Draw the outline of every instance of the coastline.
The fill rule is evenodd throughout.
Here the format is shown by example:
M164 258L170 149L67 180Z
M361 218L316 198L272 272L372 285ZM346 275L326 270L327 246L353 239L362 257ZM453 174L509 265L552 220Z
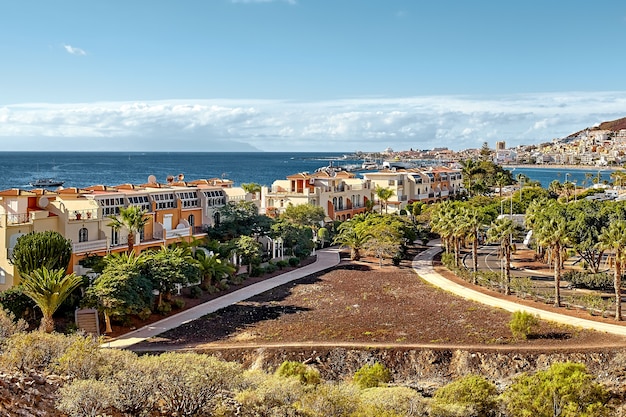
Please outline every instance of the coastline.
M505 164L501 166L506 169L506 168L541 169L566 169L570 170L591 171L613 171L624 170L624 168L620 166L610 167L603 167L580 165L556 164Z

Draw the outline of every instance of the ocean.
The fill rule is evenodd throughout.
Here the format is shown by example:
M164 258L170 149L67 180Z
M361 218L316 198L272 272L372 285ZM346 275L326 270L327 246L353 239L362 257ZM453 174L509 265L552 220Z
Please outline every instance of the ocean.
M541 182L542 187L547 188L551 182L555 179L562 183L566 181L573 182L579 187L589 187L593 185L592 178L587 178L590 174L594 178L600 175L600 184L605 180L611 182L610 174L614 171L607 168L591 168L587 169L579 168L544 168L522 167L515 168L505 168L513 171L514 178L520 173L524 174L532 180Z
M135 152L125 153L115 152L3 152L0 155L0 190L12 188L31 189L30 182L40 178L51 178L65 182L63 187L86 187L97 184L116 185L125 183L140 184L147 183L149 175L154 175L158 182L165 183L168 176L182 174L186 180L221 178L232 180L236 185L253 182L269 186L277 179L284 179L289 175L304 171L313 172L318 168L328 166L331 162L336 165L360 164L360 161L351 161L342 159L343 154L318 152L304 153L266 153L252 152L233 153Z
M305 153L233 152L223 153L149 152L0 152L0 190L12 188L31 189L30 183L40 178L53 178L64 182L64 187L86 187L97 184L116 185L125 183L140 184L147 183L149 175L154 175L159 182L165 183L168 176L176 176L182 173L186 180L206 178L224 178L234 181L236 186L252 182L269 186L276 180L301 172L313 172L318 168L332 164L341 166L354 165L360 166L363 161L344 159L342 153L310 152ZM523 167L515 169L514 174L523 173L533 180L537 180L546 188L552 180L557 179L562 182L566 180L575 181L580 187L585 179L585 173L598 174L598 169L568 169ZM610 180L610 170L604 169L600 171L601 180ZM591 181L587 180L587 186L591 185Z

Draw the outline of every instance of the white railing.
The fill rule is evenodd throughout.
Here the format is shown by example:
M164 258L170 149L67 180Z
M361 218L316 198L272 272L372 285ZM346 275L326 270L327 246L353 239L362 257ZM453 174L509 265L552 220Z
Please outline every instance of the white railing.
M191 228L183 228L185 229L180 229L164 230L166 238L185 237L191 236Z
M73 253L82 253L107 249L107 239L102 240L90 241L85 242L73 243Z

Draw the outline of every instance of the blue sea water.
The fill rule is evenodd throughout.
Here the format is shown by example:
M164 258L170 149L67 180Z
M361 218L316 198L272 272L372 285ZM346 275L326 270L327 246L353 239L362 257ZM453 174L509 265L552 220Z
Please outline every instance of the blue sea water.
M165 183L168 175L184 174L186 180L206 178L225 178L234 181L235 185L251 182L269 186L277 179L284 179L289 175L301 172L312 172L331 163L342 166L351 165L360 165L362 161L342 159L343 153L310 152L304 153L230 152L226 153L142 152L123 153L116 152L0 152L0 190L15 188L27 189L32 188L29 183L39 178L52 178L65 181L64 187L86 187L97 184L114 185L125 183L142 184L147 182L148 176L154 175L158 182ZM543 168L524 167L515 169L514 175L523 173L533 180L537 180L546 188L552 180L557 179L562 182L566 180L575 181L580 187L585 179L585 173L597 175L598 170ZM610 180L610 170L604 169L599 172L602 180ZM587 186L591 185L591 181L587 180Z
M158 182L165 183L168 175L184 174L186 180L206 178L225 178L234 181L236 186L242 183L254 182L269 186L274 181L296 173L306 171L311 172L332 162L336 165L356 164L361 162L341 159L342 154L317 152L305 153L209 153L135 152L128 153L108 152L2 152L0 156L0 190L12 188L31 189L30 182L40 178L52 178L66 182L63 187L85 187L98 184L117 185L125 183L142 184L147 182L148 176L154 175Z
M591 168L587 169L579 168L543 168L521 167L514 168L505 168L513 171L514 178L519 174L524 174L532 180L541 182L542 187L547 188L551 182L555 179L562 183L566 181L573 182L580 187L589 187L593 185L592 179L586 178L586 174L591 174L595 179L599 174L601 183L605 180L611 182L610 174L614 171L607 168Z

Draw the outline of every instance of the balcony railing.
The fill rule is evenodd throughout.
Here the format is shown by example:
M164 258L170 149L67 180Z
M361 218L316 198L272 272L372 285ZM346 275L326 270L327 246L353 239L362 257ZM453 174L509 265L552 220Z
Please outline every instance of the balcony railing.
M85 242L73 243L73 253L83 253L96 251L103 250L107 250L107 239L102 240L90 241Z
M68 220L71 221L82 221L86 220L97 219L97 215L98 211L97 209L90 209L86 210L80 210L70 211L68 214Z
M30 221L30 215L27 213L10 213L12 214L7 214L6 221L7 225L23 224L31 222Z

